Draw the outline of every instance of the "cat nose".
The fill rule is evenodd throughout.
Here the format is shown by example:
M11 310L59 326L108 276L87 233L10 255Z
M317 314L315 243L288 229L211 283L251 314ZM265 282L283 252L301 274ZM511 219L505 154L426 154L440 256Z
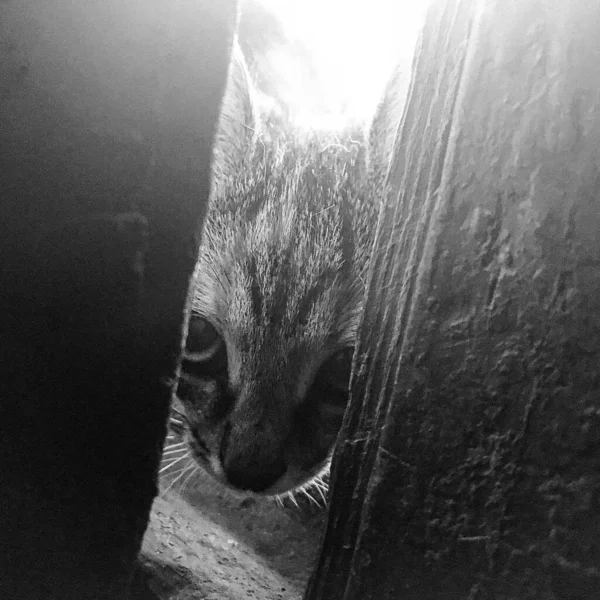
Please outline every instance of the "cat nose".
M266 490L272 486L283 476L287 469L286 465L283 460L267 465L253 465L242 459L238 459L232 463L226 464L224 469L228 482L239 489L259 493Z

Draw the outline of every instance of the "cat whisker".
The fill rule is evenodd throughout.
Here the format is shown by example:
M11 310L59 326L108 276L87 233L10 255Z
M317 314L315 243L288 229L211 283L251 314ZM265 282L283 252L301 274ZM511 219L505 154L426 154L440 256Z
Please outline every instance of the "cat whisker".
M191 467L192 469L194 465L193 461L190 461L179 473L171 482L168 486L164 492L166 494L189 470Z
M315 487L319 488L321 491L327 493L329 490L329 486L325 483L322 481L314 481L313 483Z
M176 436L174 439L180 438L183 431L187 422L186 420L180 421L176 420L172 418L169 421L168 425L173 435Z
M173 483L177 481L181 476L182 474L186 472L187 468L187 466L180 470L175 472L174 477L174 479L164 488L160 491L160 495L162 496L166 495L173 486Z
M187 442L186 441L182 441L182 442L175 443L164 446L164 450L170 450L185 446L187 445Z
M163 452L162 456L162 460L169 460L173 458L175 458L179 455L187 454L189 449L185 448L178 448L176 449Z
M167 477L173 477L179 474L183 471L187 469L189 463L187 463L182 466L180 466L174 471L164 475L161 478L161 482L165 482Z
M315 504L316 506L320 506L317 500L305 489L300 489L301 493L309 499L309 501L311 504Z
M159 471L159 475L160 474L167 470L179 462L188 457L190 457L189 456L186 452L186 454L174 460L167 465L163 466Z
M183 466L170 473L166 474L161 477L161 482L165 481L167 477L173 477L179 474L184 470L186 469L188 465L187 464Z
M181 486L180 489L180 493L183 493L186 486L191 479L197 472L199 468L198 465L194 465L194 467L192 471L184 481Z
M324 490L328 491L329 487L329 482L325 480L326 475L321 475L317 477L316 477L314 481L314 483L318 485L324 489Z
M318 479L313 482L314 487L318 489L318 490L321 495L326 494L327 494L329 490L329 486L326 483L319 479Z
M319 495L323 502L323 505L326 506L327 504L326 494L327 490L326 489L324 490L322 486L316 481L314 481L313 484L314 489L316 489Z
M176 455L174 456L162 456L161 459L161 466L163 466L167 464L168 463L172 464L176 464L176 461L179 461L184 455L180 456Z
M328 505L327 495L326 491L319 487L317 487L317 489L323 501L323 505L326 506Z
M296 507L296 508L300 508L299 507L298 503L292 492L288 492L288 497L293 503Z
M170 455L177 454L183 452L188 452L189 449L186 447L180 447L182 448L177 448L165 450L163 450L162 456L164 457Z

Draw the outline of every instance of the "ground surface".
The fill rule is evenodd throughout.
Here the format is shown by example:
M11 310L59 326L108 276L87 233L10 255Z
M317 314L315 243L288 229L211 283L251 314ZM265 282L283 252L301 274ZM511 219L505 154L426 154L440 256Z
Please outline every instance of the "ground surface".
M324 519L324 510L312 508L301 502L300 509L288 504L282 508L270 500L256 500L233 498L209 477L198 472L183 490L163 492L155 501L141 553L135 600L239 600L248 598L256 600L297 600L301 598L317 552ZM169 477L162 481L163 490L169 485Z

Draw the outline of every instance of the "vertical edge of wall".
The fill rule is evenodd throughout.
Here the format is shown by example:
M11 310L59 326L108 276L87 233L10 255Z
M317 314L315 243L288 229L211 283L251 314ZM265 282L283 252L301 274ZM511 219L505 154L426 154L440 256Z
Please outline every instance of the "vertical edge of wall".
M125 598L156 488L156 475L172 387L178 364L188 289L197 257L200 230L208 198L211 148L223 94L237 14L237 0L180 0L166 3L158 0L10 0L0 3L0 342L0 597L8 599L104 599Z
M366 313L360 335L350 410L333 468L331 507L320 559L307 590L306 599L459 598L594 598L600 583L600 540L598 454L600 447L600 205L598 201L600 128L599 2L546 0L516 1L441 0L432 6L425 26L410 95L390 176L392 191L384 207L369 283Z

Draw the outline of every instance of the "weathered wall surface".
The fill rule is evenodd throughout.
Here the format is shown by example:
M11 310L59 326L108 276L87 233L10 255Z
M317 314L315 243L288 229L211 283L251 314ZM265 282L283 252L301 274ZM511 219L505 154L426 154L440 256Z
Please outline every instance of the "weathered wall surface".
M391 191L383 208L352 385L352 404L334 466L331 510L321 558L306 596L310 599L491 598L596 598L600 581L599 459L600 451L600 209L598 194L600 178L600 3L581 0L445 0L434 3L423 33L405 117L401 125L390 176Z
M4 599L124 598L155 490L155 474L181 342L187 289L197 256L198 237L208 193L211 146L225 81L236 16L236 0L127 1L57 0L11 0L0 2L0 465L0 596Z

